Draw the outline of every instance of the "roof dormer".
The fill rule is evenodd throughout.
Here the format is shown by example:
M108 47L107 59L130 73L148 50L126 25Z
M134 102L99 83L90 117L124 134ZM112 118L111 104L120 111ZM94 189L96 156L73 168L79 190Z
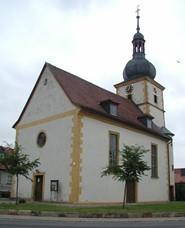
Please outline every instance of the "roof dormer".
M99 103L107 113L113 116L117 116L118 114L118 106L120 103L112 99L109 99L101 101Z
M145 126L146 127L148 128L152 128L152 120L154 117L148 114L144 114L137 117L137 119L141 121Z

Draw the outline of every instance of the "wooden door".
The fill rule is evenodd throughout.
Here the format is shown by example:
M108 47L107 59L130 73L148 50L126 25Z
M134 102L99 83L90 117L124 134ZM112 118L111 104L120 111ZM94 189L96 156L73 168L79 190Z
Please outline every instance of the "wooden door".
M39 176L35 176L35 184L36 182L35 187L35 201L42 201L42 196L43 182L43 175L37 175Z
M130 181L128 182L127 183L127 203L135 203L136 201L136 185L134 181Z

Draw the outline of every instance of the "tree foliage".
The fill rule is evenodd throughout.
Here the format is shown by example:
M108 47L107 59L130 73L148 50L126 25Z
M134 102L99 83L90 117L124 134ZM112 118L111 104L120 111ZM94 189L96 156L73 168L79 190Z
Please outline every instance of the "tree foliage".
M16 200L16 204L18 201L18 179L19 175L21 175L32 181L32 180L29 176L29 172L38 167L40 163L39 160L40 159L35 159L35 160L31 162L29 159L29 155L25 154L22 153L23 148L21 148L23 147L16 142L14 146L7 144L7 148L8 148L4 154L4 157L0 158L0 164L2 164L10 174L15 175L17 178Z
M139 181L144 174L145 176L145 171L150 170L150 168L147 164L147 162L143 161L143 159L144 155L150 150L146 150L143 146L134 145L136 146L129 146L124 144L123 148L120 152L120 155L121 159L120 164L106 166L101 174L101 177L106 176L112 175L113 179L121 182L125 182L125 186L123 203L123 207L124 207L126 198L127 183L130 182L139 182Z

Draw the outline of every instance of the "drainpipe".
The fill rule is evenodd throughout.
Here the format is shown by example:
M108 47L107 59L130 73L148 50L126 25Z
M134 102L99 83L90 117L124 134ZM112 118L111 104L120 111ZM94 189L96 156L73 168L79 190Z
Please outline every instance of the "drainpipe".
M172 137L167 143L167 152L168 166L168 179L169 187L168 185L169 191L169 200L172 201L170 195L171 191L170 190L170 178L171 180L170 171L170 167L171 169L170 162L170 156L169 152L170 154L169 148L169 144L171 144L172 146L173 141ZM173 195L173 201L174 199L174 193Z

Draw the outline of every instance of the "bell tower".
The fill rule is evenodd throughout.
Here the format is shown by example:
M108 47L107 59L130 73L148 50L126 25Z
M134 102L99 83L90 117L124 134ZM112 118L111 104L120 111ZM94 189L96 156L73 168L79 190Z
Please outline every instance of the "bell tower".
M136 32L134 36L132 41L133 47L133 53L132 58L126 65L123 71L123 77L124 81L115 85L116 91L117 94L133 101L145 114L150 115L154 117L153 122L160 127L165 126L164 110L163 95L163 91L165 88L154 80L156 75L156 70L153 64L148 61L145 57L145 40L143 35L140 31L139 21L140 19L139 13L140 9L137 7L137 15L136 17L137 21L137 25Z

